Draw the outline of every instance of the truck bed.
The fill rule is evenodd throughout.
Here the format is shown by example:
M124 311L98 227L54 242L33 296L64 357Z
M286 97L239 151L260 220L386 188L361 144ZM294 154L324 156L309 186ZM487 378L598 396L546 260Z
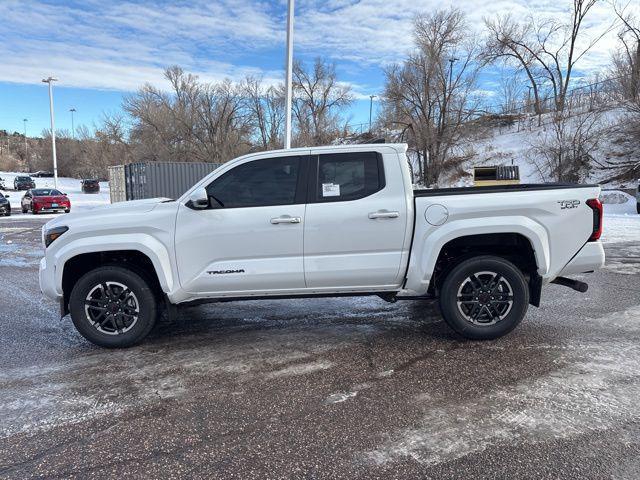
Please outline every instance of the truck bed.
M543 183L539 184L500 185L494 186L466 187L443 188L431 189L414 189L414 197L427 197L444 195L473 194L531 191L583 188L593 188L599 186L595 184L582 184L560 183Z

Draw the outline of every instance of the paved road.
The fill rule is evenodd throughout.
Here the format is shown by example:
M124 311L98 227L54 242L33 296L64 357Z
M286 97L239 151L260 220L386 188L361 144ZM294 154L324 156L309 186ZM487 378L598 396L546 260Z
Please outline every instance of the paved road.
M544 289L544 308L531 309L523 324L512 335L494 342L470 342L459 339L445 327L433 305L423 302L386 303L375 298L231 303L187 309L176 323L160 325L143 345L123 351L107 351L89 345L74 330L69 319L56 319L56 306L40 297L36 277L41 219L9 220L0 223L0 478L121 478L125 475L153 478L594 478L640 478L640 247L637 242L606 245L610 261L604 270L589 277L591 291L582 295L555 285Z

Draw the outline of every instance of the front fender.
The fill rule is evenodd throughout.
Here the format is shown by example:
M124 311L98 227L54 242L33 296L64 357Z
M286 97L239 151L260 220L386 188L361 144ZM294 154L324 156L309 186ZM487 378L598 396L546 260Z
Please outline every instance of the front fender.
M530 241L535 254L538 272L542 276L548 273L550 266L550 251L548 234L543 226L526 217L516 216L470 218L451 221L442 226L437 227L421 222L419 227L420 231L416 231L405 287L406 295L425 295L427 291L439 254L445 244L457 238L474 235L502 233L512 233L521 234Z
M56 251L51 260L55 266L55 291L62 296L62 281L65 263L72 258L81 254L123 250L132 250L141 252L151 260L162 290L167 294L175 288L174 279L168 250L161 242L151 236L143 234L117 234L100 236L97 242L95 238L83 238L72 241Z

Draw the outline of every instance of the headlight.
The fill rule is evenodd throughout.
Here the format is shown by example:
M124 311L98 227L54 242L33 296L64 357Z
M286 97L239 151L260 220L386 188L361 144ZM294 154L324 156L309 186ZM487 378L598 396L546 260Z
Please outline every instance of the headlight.
M64 226L56 227L50 229L45 232L44 239L45 247L48 247L52 242L58 238L67 231L68 231L68 227Z

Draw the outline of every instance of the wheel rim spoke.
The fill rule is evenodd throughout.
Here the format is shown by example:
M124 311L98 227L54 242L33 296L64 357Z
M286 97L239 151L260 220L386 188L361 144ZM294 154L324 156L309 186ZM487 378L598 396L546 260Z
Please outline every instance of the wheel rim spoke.
M134 292L127 286L119 282L111 281L102 281L92 288L85 299L85 314L89 323L102 333L110 335L117 335L122 334L134 327L138 320L139 312L139 302Z
M504 319L512 309L514 299L513 290L508 280L502 275L496 272L488 271L473 272L461 283L456 297L458 309L466 321L475 325L486 326L494 324Z

